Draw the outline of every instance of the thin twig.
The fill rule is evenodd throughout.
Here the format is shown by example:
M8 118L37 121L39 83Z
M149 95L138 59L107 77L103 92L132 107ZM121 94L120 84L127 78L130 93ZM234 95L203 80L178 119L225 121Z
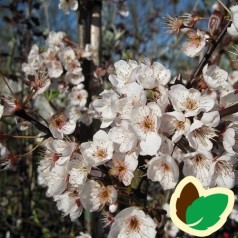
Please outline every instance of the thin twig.
M218 113L220 113L220 117L222 118L224 117L235 113L238 112L238 103L236 104L235 104L227 108L223 109Z

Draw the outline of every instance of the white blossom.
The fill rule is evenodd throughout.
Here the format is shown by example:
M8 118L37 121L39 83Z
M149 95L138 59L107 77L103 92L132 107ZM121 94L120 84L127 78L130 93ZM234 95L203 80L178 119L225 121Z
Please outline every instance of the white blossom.
M84 108L84 107L86 104L88 96L88 92L82 88L82 87L78 85L77 87L73 87L72 89L69 98L70 96L70 104L72 105L76 105L82 108Z
M220 69L217 65L212 65L210 66L206 65L203 69L203 76L204 80L209 88L215 90L225 89L232 88L227 80L228 78L228 73L224 70Z
M128 83L130 82L134 82L136 79L136 78L132 76L133 72L133 71L137 66L137 62L133 60L130 60L127 62L123 60L120 60L114 64L115 70L115 74L110 75L109 78L110 82L115 86L118 88L120 88L124 86Z
M198 115L201 112L207 112L211 110L215 104L214 99L209 96L205 95L202 95L200 91L197 90L192 88L190 89L186 89L185 86L181 85L182 84L179 84L172 86L169 91L169 98L173 106L173 107L176 111L183 112L184 110L184 115L187 117Z
M211 151L211 150L213 147L212 139L217 136L216 134L216 130L212 127L207 126L201 121L194 119L194 121L191 125L190 129L186 137L188 140L190 146L196 150L205 151Z
M190 57L194 57L200 54L206 45L206 42L208 38L210 38L208 34L207 35L205 31L202 31L198 29L197 31L193 31L193 30L187 32L188 38L184 43L182 46L182 50L184 54Z
M105 90L100 94L101 98L102 99L98 99L93 102L93 106L96 111L100 114L102 122L101 127L101 128L105 128L109 126L117 116L117 111L116 102L118 99L118 95L112 90Z
M126 186L130 185L132 180L134 176L133 172L135 171L138 165L138 161L137 157L138 157L134 151L133 153L129 154L114 154L111 165L111 170L110 168L109 173L110 175L118 177L119 180Z
M62 211L64 216L70 215L71 222L72 221L74 221L82 214L83 208L80 201L80 198L76 189L72 190L74 191L69 191L64 193L60 195L55 195L54 197L54 201L56 201L58 210Z
M69 182L72 186L76 186L79 188L81 188L87 180L87 177L88 175L91 171L91 165L88 160L87 160L81 155L77 153L74 153L73 159L70 161L69 176Z
M67 165L63 166L56 165L50 172L49 175L47 183L48 188L46 194L50 197L55 195L59 195L63 192L64 192L67 186L68 165L68 163L67 162Z
M150 89L155 88L160 84L165 85L169 82L171 75L171 74L170 70L165 68L161 63L155 62L151 65L141 63L136 69L136 75L138 83L139 83L146 89Z
M101 130L99 130L93 137L93 141L89 142L82 143L80 147L82 153L85 158L89 159L94 166L97 166L103 164L112 159L114 147L113 148L113 143L110 139L108 135L105 131Z
M59 9L62 9L63 10L65 14L69 14L70 9L71 10L76 11L78 8L78 1L76 0L60 0L59 5Z
M114 204L117 200L117 190L111 185L105 186L93 180L89 180L89 181L85 183L80 194L81 203L85 209L91 211L89 212L97 211L101 209L106 205L104 204Z
M185 117L183 113L175 111L171 112L165 113L161 119L160 131L167 134L168 135L172 135L172 142L176 143L177 142L181 139L182 135L183 135L187 134L190 128L191 123L189 119Z
M209 186L211 181L210 168L212 164L213 155L209 152L200 152L198 151L196 152L189 153L184 156L184 160L183 173L185 176L193 176L197 178L203 185L204 187L208 187Z
M116 126L111 128L108 135L113 142L118 144L120 145L119 150L121 153L125 153L131 150L136 146L137 140L135 134L134 134L129 126L129 123L126 121L122 121L120 126Z
M155 103L150 103L146 106L133 108L131 112L131 117L132 127L135 132L140 140L141 140L140 145L141 150L140 154L143 155L155 155L159 149L161 144L161 138L159 134L158 135L158 130L160 123L161 112L159 106Z
M51 132L54 138L63 139L64 135L68 135L73 133L76 127L76 125L75 121L71 120L67 120L67 119L64 113L59 113L52 116L49 125L49 129Z
M230 189L234 187L235 183L235 174L233 166L233 164L236 160L233 155L225 154L215 159L212 164L210 168L210 174L212 177L211 183L210 186L212 186L212 187L216 185L220 187L225 187Z
M153 181L155 181L160 182L160 183L164 190L170 189L174 188L178 181L179 174L179 170L177 165L175 161L170 155L160 154L160 155L151 159L148 164L147 177Z
M52 48L57 51L61 49L62 48L64 48L63 38L65 37L65 33L63 32L55 32L51 31L49 34L47 39L46 40L46 45L50 48Z
M156 225L155 223L150 216L144 213L143 211L136 207L130 207L123 210L116 215L115 220L112 225L109 233L108 238L113 238L117 237L124 238L132 238L136 237L141 238L154 238L156 235Z

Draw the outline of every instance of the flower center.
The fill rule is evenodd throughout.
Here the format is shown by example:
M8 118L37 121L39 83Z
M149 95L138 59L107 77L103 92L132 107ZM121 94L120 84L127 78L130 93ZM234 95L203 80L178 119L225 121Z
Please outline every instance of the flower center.
M106 187L102 188L100 189L102 189L99 193L100 200L101 200L103 204L104 202L104 204L108 202L110 197L110 190Z
M153 119L148 116L146 117L145 118L143 122L143 127L145 130L146 131L152 131L154 128L155 123Z
M202 41L201 37L198 36L196 37L195 38L191 40L194 46L198 47L201 43L201 39Z
M96 152L96 156L101 160L103 159L107 156L106 149L102 148L98 148Z
M186 108L190 110L194 110L197 109L197 104L195 100L190 98L186 98L185 104Z
M131 218L130 216L129 223L129 228L132 230L138 230L140 226L140 222L138 218L136 216L132 216Z
M186 124L182 121L180 121L176 119L175 121L174 119L174 124L177 129L180 130L184 130L184 126L185 128L184 124Z
M161 164L161 168L165 171L163 172L170 172L171 170L170 166L166 163L165 162Z
M66 119L64 115L65 114L60 113L60 114L53 115L51 119L51 123L54 127L59 128L61 128L65 125Z

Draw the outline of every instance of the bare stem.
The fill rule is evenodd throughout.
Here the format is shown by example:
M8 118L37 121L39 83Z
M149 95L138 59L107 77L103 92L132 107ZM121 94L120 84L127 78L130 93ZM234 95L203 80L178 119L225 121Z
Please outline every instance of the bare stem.
M19 157L25 157L29 155L33 152L42 144L44 140L43 140L39 143L29 151L27 153L20 155L17 156Z
M26 110L21 109L23 110L19 110L15 112L15 115L24 119L32 123L36 126L36 128L50 136L52 136L51 132L50 132L49 128L33 118L24 111Z
M235 113L238 112L238 103L236 104L235 104L227 108L223 109L218 113L220 113L220 117L222 118L224 117Z
M11 139L12 138L16 138L16 139L20 138L25 139L41 138L44 138L46 136L28 136L14 135L10 135ZM9 136L9 135L5 135L8 136Z

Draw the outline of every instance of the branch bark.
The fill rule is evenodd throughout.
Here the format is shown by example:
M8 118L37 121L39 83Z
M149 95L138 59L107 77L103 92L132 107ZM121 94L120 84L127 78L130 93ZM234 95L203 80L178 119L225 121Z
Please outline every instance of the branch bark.
M91 29L90 40L93 53L92 59L95 66L100 66L101 62L101 18L102 2L100 1L95 1L95 2L92 7Z

